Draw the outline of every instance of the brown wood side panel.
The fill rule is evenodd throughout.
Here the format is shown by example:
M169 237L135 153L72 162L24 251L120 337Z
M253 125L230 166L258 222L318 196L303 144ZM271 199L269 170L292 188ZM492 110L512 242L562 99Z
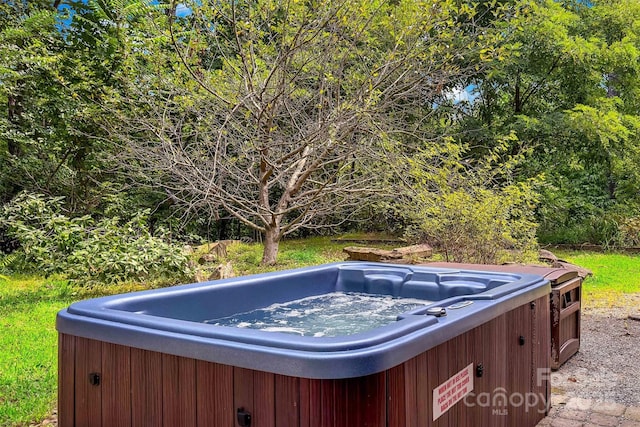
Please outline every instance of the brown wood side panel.
M387 395L387 413L388 427L406 427L410 426L407 421L407 413L405 393L405 365L411 361L408 361L403 364L397 366L390 369L386 372L387 377L386 381Z
M471 339L473 332L469 331L452 339L447 342L447 352L449 360L449 378L466 368L470 364L475 366L475 361L471 352L471 348L468 343ZM461 426L473 425L468 416L469 412L464 400L456 403L450 411L450 425Z
M527 425L529 416L526 410L526 392L533 392L534 374L532 355L533 351L533 327L532 322L534 309L532 309L528 303L507 313L507 371L509 375L507 393L507 424L516 426L521 425ZM524 344L521 346L520 337L524 337Z
M163 426L168 427L192 426L196 425L196 405L195 392L196 386L195 377L195 360L193 359L175 356L167 354L162 354L163 386Z
M536 339L533 350L533 364L535 371L534 393L539 397L535 410L534 421L542 419L548 412L550 401L550 352L551 345L550 312L549 308L550 304L550 299L548 295L540 298L536 302L534 320L535 321Z
M275 378L275 426L289 426L296 427L300 426L300 379L295 377L276 375Z
M414 358L404 363L405 369L404 373L405 377L405 400L406 422L406 427L416 427L418 424L417 413L416 409L418 406L418 391L417 380L418 376L417 367L417 358ZM423 404L423 401L419 402Z
M132 426L137 427L162 427L163 406L162 404L163 394L163 380L162 357L161 353L133 348L131 348L131 408L132 412L131 416Z
M579 350L580 328L582 279L579 277L552 288L550 304L551 324L551 368L556 369L573 354ZM573 344L566 347L566 343L573 340L578 340Z
M84 338L76 337L75 368L75 385L74 389L75 401L75 425L90 427L102 425L102 407L101 396L102 388L99 384L93 386L90 382L90 374L101 374L102 342Z
M476 415L481 421L481 425L489 425L493 427L504 427L508 425L506 417L500 414L500 410L504 409L496 398L501 392L506 395L508 386L506 369L507 361L507 328L506 313L480 326L482 339L478 344L477 350L482 356L484 371L482 378L475 378L474 382L476 397L474 401L476 405Z
M300 423L300 427L310 427L311 409L310 403L311 383L312 379L303 378L299 378L299 407Z
M343 425L337 417L338 414L343 414L342 402L340 388L340 380L325 379L320 380L321 386L319 402L320 402L320 413L321 417L318 426L323 427L342 427Z
M322 427L325 422L329 424L329 417L326 413L326 406L330 407L332 404L331 395L326 392L327 387L332 386L333 382L330 380L313 380L312 385L312 411L311 426L316 427Z
M131 382L130 347L103 342L102 345L102 377L101 381L102 393L102 425L113 427L131 427Z
M326 392L329 393L329 401L333 403L323 409L323 411L329 415L327 418L328 425L335 427L348 427L346 414L347 408L347 382L343 379L337 379L335 380L324 381L323 384L332 384L326 388ZM323 387L323 392L325 391Z
M560 356L559 360L558 367L567 361L573 355L578 352L580 345L580 340L576 338L574 339L570 339L565 341L560 350Z
M345 414L346 412L346 425L351 426L374 427L386 427L386 373L383 372L362 377L354 378L344 380L346 387Z
M367 402L365 422L365 425L377 427L385 427L387 418L386 393L386 376L385 371L377 374L365 377L365 385L368 390L370 390L370 397Z
M434 374L437 370L437 365L430 369L429 366L429 352L425 352L414 358L413 381L415 385L412 392L414 396L409 399L411 402L411 406L407 407L408 419L412 420L412 425L421 426L431 425L433 421L432 410L432 394L433 388L430 376ZM435 355L432 359L435 360Z
M577 310L561 319L559 328L560 330L560 350L566 342L570 340L579 338L579 316L580 318L579 305L575 303L571 308L577 307ZM561 316L564 314L563 312Z
M428 405L431 418L433 420L433 390L450 378L451 374L456 373L450 370L450 363L447 343L445 342L432 349L427 352L427 362L429 367L428 386L424 391L426 395L424 398ZM448 426L454 424L450 424L451 409L432 422L432 426Z
M252 412L252 420L251 425L257 427L275 427L275 374L261 371L253 371L253 409L249 411Z
M484 396L484 393L488 393L490 389L489 378L489 374L484 372L490 367L487 365L490 359L486 359L483 350L484 346L490 346L496 343L490 341L496 337L486 328L482 325L473 329L469 335L468 346L469 344L474 363L474 387L472 393L468 395L465 399L470 420L475 420L474 424L479 423L482 419L483 412L482 408L478 403L479 396ZM479 365L482 365L482 375L478 377L477 370ZM493 319L490 323L496 322Z
M253 388L254 390L254 379L253 370L236 367L233 367L233 374L234 389L233 393L234 401L233 405L235 418L237 409L242 409L247 411L254 415L255 413Z
M74 398L75 380L75 337L67 334L59 334L58 339L58 425L61 427L72 427L74 424L74 408L75 402Z
M196 361L196 368L197 375L196 382L197 394L196 398L197 402L197 423L198 427L208 427L212 426L223 427L231 427L235 426L235 411L233 399L234 388L233 387L233 367L225 365L203 361Z
M326 380L313 379L305 380L301 379L301 427L322 427L323 417L323 382ZM305 418L307 413L310 418ZM304 396L308 396L308 399Z
M479 411L475 404L475 398L477 395L477 391L481 385L480 383L484 378L484 372L482 377L478 377L477 372L477 368L482 359L482 349L479 345L482 341L482 329L477 327L467 333L465 339L465 343L469 357L470 363L472 363L471 374L473 378L473 384L474 386L472 392L464 398L463 403L465 410L461 419L461 425L465 425L470 426L475 424L478 419Z

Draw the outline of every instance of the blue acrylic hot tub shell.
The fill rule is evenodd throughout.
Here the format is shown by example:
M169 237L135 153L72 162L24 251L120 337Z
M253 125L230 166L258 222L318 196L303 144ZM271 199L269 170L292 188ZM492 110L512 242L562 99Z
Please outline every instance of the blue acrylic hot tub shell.
M299 269L119 295L78 302L57 314L57 330L62 333L175 355L286 375L310 378L342 378L364 376L388 369L517 307L550 293L549 283L541 277L533 275L459 270L373 263L343 262ZM203 323L205 319L219 318L313 295L320 295L336 291L372 293L436 301L425 306L400 315L396 322L358 334L332 337L308 337L250 329L219 326ZM473 301L470 305L457 309L447 309L447 316L437 317L425 314L429 307L437 306L448 307L460 301Z

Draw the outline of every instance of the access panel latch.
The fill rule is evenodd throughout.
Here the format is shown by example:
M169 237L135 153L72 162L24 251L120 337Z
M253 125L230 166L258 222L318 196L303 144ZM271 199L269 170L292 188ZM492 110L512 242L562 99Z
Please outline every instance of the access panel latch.
M242 407L237 409L237 421L239 426L242 427L249 427L251 424L251 416L250 412L246 411Z
M101 378L100 373L93 372L89 374L89 383L94 386L99 386Z

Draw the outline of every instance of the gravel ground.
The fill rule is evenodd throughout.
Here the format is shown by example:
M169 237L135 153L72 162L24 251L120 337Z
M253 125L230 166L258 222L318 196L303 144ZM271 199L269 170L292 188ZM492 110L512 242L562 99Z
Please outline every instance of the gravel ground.
M640 294L630 294L624 301L620 301L617 307L609 308L591 308L587 307L582 310L580 351L552 374L552 394L589 399L596 401L616 402L628 406L640 406L640 321L630 319L629 315L640 316Z

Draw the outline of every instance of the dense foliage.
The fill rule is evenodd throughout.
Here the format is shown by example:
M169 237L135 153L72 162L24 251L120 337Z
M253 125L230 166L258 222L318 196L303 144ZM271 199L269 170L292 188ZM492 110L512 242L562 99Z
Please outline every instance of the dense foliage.
M63 274L70 280L82 286L125 281L157 281L178 279L188 271L187 259L180 247L166 243L162 238L162 231L158 231L159 237L151 236L147 224L148 211L139 212L130 219L122 222L117 216L96 221L89 215L70 218L62 212L62 199L22 193L2 208L0 224L8 230L8 234L21 244L18 252L40 275Z
M506 261L531 261L537 258L536 223L534 215L534 209L539 199L538 188L540 180L518 181L514 179L515 170L526 157L522 154L504 159L504 151L509 148L510 138L506 139L486 156L472 163L464 162L465 150L451 151L444 162L433 166L433 153L421 151L408 161L411 166L409 174L413 179L406 197L400 205L414 207L403 211L410 225L405 233L410 240L429 241L448 261L499 264Z
M629 0L396 1L340 0L325 2L307 1L153 2L138 0L37 1L0 4L0 203L6 204L22 193L4 212L25 204L24 191L44 195L51 205L46 218L36 216L27 230L5 215L0 226L0 249L8 253L17 247L40 267L51 261L50 271L91 259L92 265L75 269L100 280L120 280L125 268L136 278L147 274L134 265L152 262L128 258L140 244L154 254L178 252L162 240L163 225L171 226L173 241L251 236L265 241L264 263L274 263L280 238L322 228L386 229L429 241L455 260L496 261L506 253L526 255L539 241L558 243L598 243L611 246L639 244L640 176L640 2ZM129 256L98 261L99 254L116 246Z
M542 241L556 243L620 243L621 226L627 218L636 216L640 205L639 145L640 69L639 54L640 4L634 0L596 1L548 1L529 2L526 13L519 16L508 41L510 54L472 82L475 86L476 96L467 116L460 124L462 130L472 130L468 142L477 147L491 146L497 137L513 131L519 139L513 148L526 147L531 150L521 171L521 177L544 176L545 185L541 187L541 198L537 214L540 225L538 236Z

